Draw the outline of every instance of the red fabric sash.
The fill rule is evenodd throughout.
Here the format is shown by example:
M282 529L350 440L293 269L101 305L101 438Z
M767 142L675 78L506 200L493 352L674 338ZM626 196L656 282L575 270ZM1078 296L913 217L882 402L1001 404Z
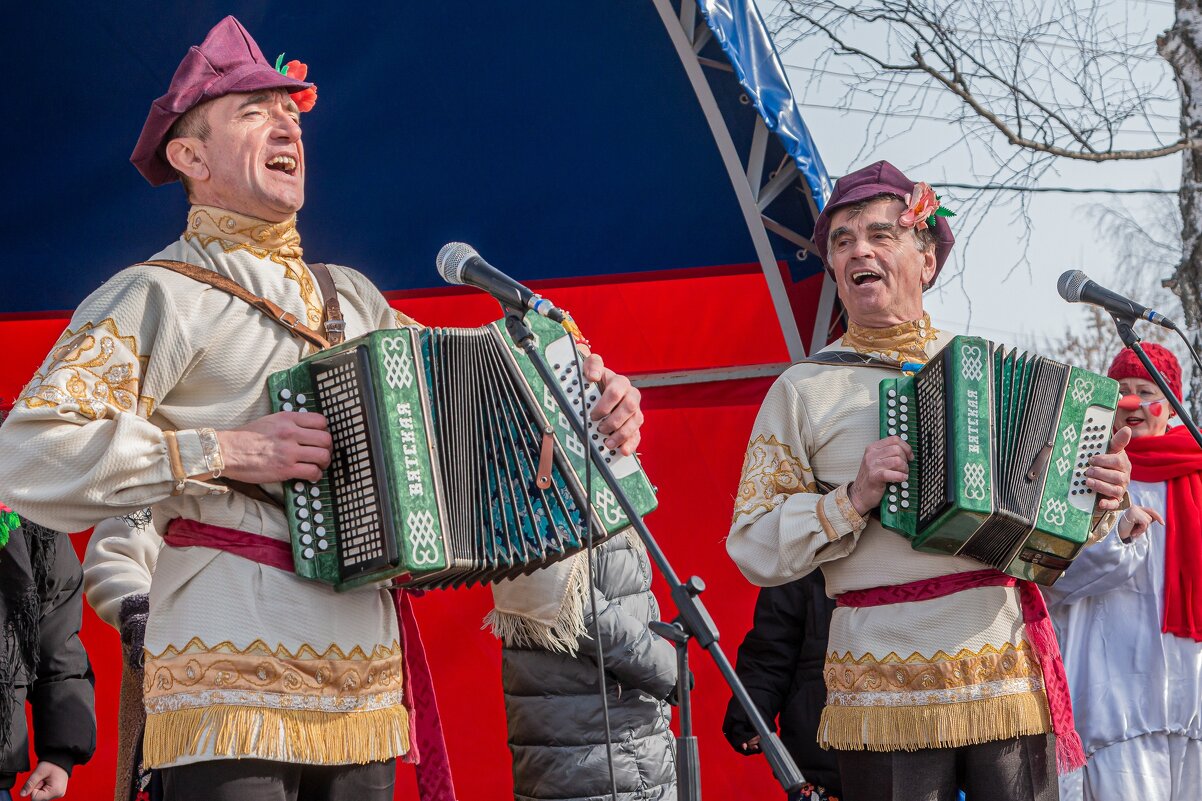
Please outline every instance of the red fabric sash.
M403 683L404 704L414 724L414 735L403 761L415 763L419 795L422 801L455 801L453 781L431 674L412 604L413 593L397 589L392 591L403 653L404 670ZM277 569L294 572L292 550L289 543L260 535L211 525L189 519L175 518L168 525L162 540L171 547L204 547L224 551Z
M1126 450L1132 465L1132 476L1135 480L1149 482L1167 482L1165 566L1163 632L1202 642L1202 451L1184 426L1177 426L1162 436L1137 437L1129 443Z
M1056 735L1057 766L1060 773L1067 773L1082 767L1086 760L1081 740L1075 728L1070 694L1060 652L1044 599L1037 585L1032 582L1022 581L993 569L986 569L942 576L899 585L878 587L844 593L836 598L838 606L859 608L920 601L943 597L968 589L989 586L1018 587L1024 623L1043 676L1053 731Z

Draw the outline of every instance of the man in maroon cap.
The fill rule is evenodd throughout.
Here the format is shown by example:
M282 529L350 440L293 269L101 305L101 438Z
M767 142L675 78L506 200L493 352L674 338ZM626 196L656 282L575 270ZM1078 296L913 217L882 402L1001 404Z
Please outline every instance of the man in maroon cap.
M83 302L0 431L0 486L12 488L8 501L20 514L49 527L73 532L150 506L165 544L153 568L145 635L145 764L161 771L165 796L172 799L391 799L395 759L422 753L418 780L425 798L453 799L438 732L428 730L432 698L423 702L418 640L386 590L376 587L341 593L292 574L288 528L279 505L282 480L316 480L331 461L331 440L323 416L302 410L271 414L265 379L326 343L413 321L392 309L371 282L354 270L305 262L295 216L304 201L305 160L299 113L313 104L315 90L299 61L273 67L240 23L228 16L185 56L164 96L154 102L131 160L153 186L182 179L192 204L183 235L147 262L119 272ZM596 409L611 446L632 453L642 419L637 390L590 355L584 372L605 387ZM143 586L150 565L131 565L131 582L107 581L109 586Z
M1039 648L1025 619L1032 615L1014 586L985 586L963 579L983 573L981 563L968 558L919 552L873 517L888 483L907 482L911 448L896 435L878 441L878 385L889 369L915 369L946 345L952 335L934 328L923 308L923 291L933 283L955 242L944 210L929 185L912 181L883 160L841 178L815 224L814 242L834 278L849 322L843 339L786 371L770 390L757 417L746 456L727 548L745 576L760 586L780 585L821 567L829 594L839 601L831 623L825 673L828 694L819 729L819 744L836 750L846 800L894 798L944 800L963 787L970 799L1055 799L1057 758L1067 768L1083 761L1064 693L1055 692L1054 676L1045 685ZM1121 449L1129 433L1116 434L1112 453L1097 457L1087 479L1106 511L1119 507L1131 470ZM1048 672L1064 677L1061 665L1049 657ZM1106 514L1097 527L1107 531L1114 514Z

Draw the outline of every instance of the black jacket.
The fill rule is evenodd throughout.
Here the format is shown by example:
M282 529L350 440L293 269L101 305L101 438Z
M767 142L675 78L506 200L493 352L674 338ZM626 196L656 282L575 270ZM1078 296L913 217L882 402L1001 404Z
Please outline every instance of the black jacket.
M755 608L754 624L738 650L736 672L746 686L755 704L770 726L777 721L782 742L796 762L807 782L823 786L832 794L842 796L835 754L817 745L817 731L826 693L823 675L830 619L836 603L826 596L822 572L817 570L804 577L785 585L761 589ZM731 698L723 724L724 734L735 749L744 754L740 746L756 734L742 708Z
M38 760L46 760L68 771L91 758L97 742L92 670L79 635L82 617L82 568L68 537L29 524L11 531L7 546L0 550L0 698L0 724L8 723L0 733L0 789L12 788L17 774L29 770L25 702L31 705L35 739L34 748Z

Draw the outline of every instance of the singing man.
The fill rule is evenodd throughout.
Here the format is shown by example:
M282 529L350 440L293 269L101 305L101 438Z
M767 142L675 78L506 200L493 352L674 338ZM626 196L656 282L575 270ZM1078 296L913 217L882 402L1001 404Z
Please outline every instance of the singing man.
M302 327L334 336L328 303L336 293L347 338L413 321L395 312L363 274L330 265L333 293L320 288L321 275L304 259L296 216L305 199L305 158L300 121L317 94L298 61L277 70L238 21L228 16L182 59L166 94L154 102L130 160L154 187L181 180L191 203L182 235L152 257L200 267L199 279L143 263L120 271L82 302L0 431L0 481L14 510L47 527L71 532L150 506L166 544L153 570L145 644L145 762L161 773L167 799L392 799L396 758L413 756L415 743L426 747L424 763L440 736L423 741L423 722L405 693L406 649L390 594L378 587L340 593L265 562L290 535L279 503L282 480L316 480L331 461L331 438L322 415L298 412L270 413L266 379L312 352L312 345L235 295L209 284L206 273L221 276L276 304ZM591 356L584 371L606 386L596 412L612 446L632 453L642 419L638 391ZM425 783L427 797L452 798L448 776ZM234 492L224 479L262 487Z
M848 318L847 334L809 361L792 366L774 383L759 412L747 451L727 549L746 577L760 586L780 585L821 567L829 596L836 598L825 665L827 696L817 738L823 747L836 749L846 801L898 798L944 801L962 787L974 801L1056 798L1058 761L1066 770L1083 762L1059 658L1038 588L994 584L999 574L968 558L919 552L873 517L888 483L906 481L912 451L898 436L878 439L878 382L894 374L866 362L922 365L949 342L952 334L935 328L923 308L923 293L934 281L955 243L946 213L929 186L913 182L883 160L841 178L815 225L814 242L833 277ZM1109 453L1095 457L1087 475L1105 513L1118 508L1131 474L1124 448L1129 431L1114 436ZM1105 514L1094 531L1108 531L1113 515Z

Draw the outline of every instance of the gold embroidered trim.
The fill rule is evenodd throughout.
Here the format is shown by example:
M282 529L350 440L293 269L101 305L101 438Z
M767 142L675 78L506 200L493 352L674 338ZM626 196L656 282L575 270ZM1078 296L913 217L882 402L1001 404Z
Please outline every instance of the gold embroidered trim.
M993 654L999 655L1011 651L1031 651L1031 647L1025 640L1017 643L1005 643L999 647L987 643L977 652L964 647L953 655L941 649L931 656L927 657L915 652L904 659L892 651L882 657L877 657L870 652L866 653L859 657L853 657L850 651L846 651L841 654L837 652L827 652L826 663L852 664L883 663L929 664L962 659L974 656Z
M139 356L135 337L121 335L113 318L107 318L97 323L86 323L74 332L68 329L61 335L43 368L36 373L19 398L28 408L51 407L74 405L81 414L90 419L100 419L108 416L110 408L122 411L135 411L139 404L139 382L149 357Z
M956 747L1049 732L1051 728L1046 699L1042 693L1027 693L994 697L941 706L859 707L826 705L820 719L818 740L821 747L848 750L885 751Z
M826 496L822 496L816 506L816 511L819 522L824 531L828 541L834 542L840 538L839 532L836 532L830 523L824 507Z
M1025 644L1021 647L1009 645L979 653L963 651L955 657L929 660L914 655L905 661L895 659L871 660L865 657L855 660L828 655L824 672L828 694L910 693L962 689L977 685L1042 677L1036 658ZM836 702L831 697L827 703Z
M864 518L860 515L851 502L848 495L848 484L838 486L834 493L834 499L841 513L853 530L857 530L863 526L865 522Z
M186 654L147 661L145 667L145 698L148 705L154 700L184 693L196 693L205 691L283 693L291 695L348 697L370 695L401 688L403 677L403 656L399 651L384 658L365 660L284 657L250 653L234 654L212 653Z
M327 659L350 660L372 660L385 659L401 653L400 644L394 640L390 647L378 643L370 656L358 644L349 652L345 652L336 644L332 644L323 652L318 653L313 646L304 643L293 652L280 643L273 648L261 639L256 639L244 648L238 648L228 639L209 647L200 637L193 637L181 648L170 644L158 655L146 650L147 659L161 660L169 657L190 654L226 654L272 656L283 659Z
M182 494L185 488L187 477L180 453L176 431L163 431L164 440L167 449L171 473L175 482L172 492L173 497Z
M260 259L267 259L283 267L285 277L297 283L300 296L305 306L307 322L310 327L319 329L323 321L323 309L316 286L309 271L302 261L303 257L295 216L281 223L272 223L212 207L194 206L189 213L188 227L183 236L186 241L197 240L203 249L216 241L225 253L243 250Z
M395 323L398 327L411 326L424 327L423 325L398 309L393 309L393 312Z
M841 345L864 355L871 355L899 363L906 361L924 363L929 359L925 348L938 337L939 331L932 326L929 315L925 313L920 320L909 321L883 329L874 329L849 322L847 331L841 341Z
M735 507L735 518L744 515L753 515L760 510L769 511L780 505L789 495L801 492L816 493L817 487L813 473L792 451L788 445L779 441L775 435L761 435L753 439L748 445Z
M307 764L359 764L396 758L408 752L410 745L410 722L407 710L401 705L364 712L332 713L261 707L234 707L217 705L147 715L144 739L144 759L150 768L166 767L185 757L209 753L217 757L252 758Z
M223 457L220 451L220 445L215 430L211 428L201 428L198 433L202 449L203 456L210 478L218 478L225 469Z

